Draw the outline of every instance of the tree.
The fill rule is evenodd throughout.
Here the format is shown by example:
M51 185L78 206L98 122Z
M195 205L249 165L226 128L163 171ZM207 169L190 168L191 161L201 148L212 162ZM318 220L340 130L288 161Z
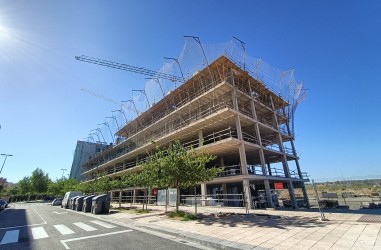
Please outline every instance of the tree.
M100 176L96 181L96 185L97 191L99 191L107 193L112 189L112 179L108 176Z
M2 193L2 191L6 188L7 180L6 178L0 177L0 193Z
M179 205L179 192L180 188L187 188L195 186L195 185L212 179L216 177L218 173L223 170L220 168L206 168L206 164L216 158L215 157L205 153L196 153L192 147L190 150L186 149L177 139L169 149L163 151L159 149L157 151L143 166L143 172L146 172L146 179L152 181L152 178L158 178L153 183L159 186L170 187L176 188L178 197L176 204L176 211L178 211Z
M35 193L39 193L39 194L47 192L49 183L51 182L48 176L48 174L45 174L44 171L38 168L37 169L33 171L31 176L30 179L32 189Z
M116 178L117 179L112 180L111 184L113 189L117 189L120 190L119 199L119 208L121 208L121 195L123 188L129 187L133 187L135 182L134 179L134 175L130 173L129 173Z
M32 189L31 180L30 182L30 177L25 177L17 183L17 185L19 189L20 194L24 195L29 194L31 194Z

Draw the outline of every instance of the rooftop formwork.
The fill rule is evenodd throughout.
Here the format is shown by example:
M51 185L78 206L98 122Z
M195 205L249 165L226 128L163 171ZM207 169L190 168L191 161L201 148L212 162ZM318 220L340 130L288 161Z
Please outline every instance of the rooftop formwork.
M233 193L243 193L247 203L254 207L254 202L262 193L266 198L267 206L274 207L272 191L275 183L282 183L287 190L293 207L298 207L298 202L294 192L294 188L301 188L303 195L304 204L308 205L308 200L304 184L308 179L306 174L301 171L297 154L295 147L292 121L296 106L298 102L270 88L266 85L247 68L234 61L229 55L221 55L202 69L197 71L177 88L171 91L160 100L117 131L116 135L124 140L94 157L83 165L85 175L92 179L95 173L102 172L111 177L116 177L128 172L139 171L140 165L148 156L148 152L153 152L158 144L161 148L169 147L174 140L178 140L186 146L192 146L196 152L201 151L215 155L217 159L207 167L222 167L223 171L218 177L209 182L201 183L200 191L202 195L211 195L217 192L222 194ZM301 91L299 86L296 90Z

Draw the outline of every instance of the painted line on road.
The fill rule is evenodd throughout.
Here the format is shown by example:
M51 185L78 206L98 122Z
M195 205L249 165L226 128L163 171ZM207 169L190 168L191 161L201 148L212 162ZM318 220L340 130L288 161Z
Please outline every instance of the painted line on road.
M82 240L87 239L93 238L106 236L118 234L134 231L132 230L123 230L125 231L120 231L108 233L95 235L88 236L76 238L69 239L63 240L60 241L66 249L70 249L68 245L65 243L69 242Z
M37 240L35 239L47 238L49 237L43 227L37 227L35 228L31 228L32 234L34 239Z
M97 229L86 224L81 222L77 222L79 223L72 223L75 225L86 231L93 231L97 230Z
M93 223L109 229L111 228L115 228L116 226L100 221L96 220L92 221L89 221Z
M4 245L5 244L18 242L19 234L19 230L10 230L12 231L7 231L2 240L0 243L0 245Z
M57 215L62 214L67 214L67 212L55 212L57 211L51 213L59 214Z
M47 223L39 213L37 212L33 206L31 206L31 207L34 211L41 219L46 225Z
M52 225L63 235L71 234L75 233L75 232L71 230L71 229L66 226L62 224L58 224L60 225Z

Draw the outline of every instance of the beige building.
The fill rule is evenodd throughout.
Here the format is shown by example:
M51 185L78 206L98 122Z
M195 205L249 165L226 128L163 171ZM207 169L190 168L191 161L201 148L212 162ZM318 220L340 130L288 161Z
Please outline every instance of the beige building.
M302 205L308 206L308 202L304 182L308 180L305 174L301 171L293 140L294 138L290 128L290 104L280 96L266 88L264 84L250 76L248 72L240 68L225 56L220 56L207 67L196 73L188 80L146 111L120 129L116 134L125 140L97 155L83 165L85 175L90 176L99 171L107 173L111 177L117 176L127 172L138 170L141 162L147 157L147 153L155 149L156 145L167 147L175 140L179 140L186 146L192 145L196 151L202 151L212 154L218 158L207 167L220 166L225 170L219 176L210 182L200 184L199 191L203 196L221 194L243 194L244 199L252 206L262 206L273 207L277 205L274 196L274 189L283 189L288 190L289 204L295 207ZM233 202L226 205L242 206L242 203ZM300 189L300 197L295 196L295 189Z

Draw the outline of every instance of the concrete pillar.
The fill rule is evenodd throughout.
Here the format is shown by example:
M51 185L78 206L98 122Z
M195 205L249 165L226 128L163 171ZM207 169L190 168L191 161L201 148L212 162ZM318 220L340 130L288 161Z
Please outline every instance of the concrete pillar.
M269 181L270 180L266 179L264 181L265 190L268 203L268 207L273 208L274 208L274 206L272 198L271 190L270 186Z
M259 151L260 163L261 161L262 174L266 176L267 174L265 162L265 159L263 149L259 127L257 117L255 105L253 98L252 96L250 102L251 105L252 115L255 121L254 123L254 127L257 141L257 144L260 146ZM250 91L251 92L252 92L250 83L249 81Z
M120 191L119 192L119 204L121 204L122 200L122 193L124 192Z
M222 185L223 202L224 206L227 206L228 204L228 202L231 197L230 197L226 195L227 193L227 185L228 184L224 183Z
M198 131L199 146L200 147L204 145L204 142L203 131L201 130Z
M201 183L201 204L202 206L206 206L206 202L207 194L206 184L205 183Z
M288 134L291 138L290 142L292 149L293 155L295 158L295 163L297 167L298 174L300 179L303 179L303 174L302 174L300 166L298 157L296 151L294 143L294 138L292 135L288 120L288 118L287 117L286 126ZM304 182L302 184L302 189L304 201L307 207L310 208L310 205L307 193ZM283 115L286 115L285 109L283 107L282 112L283 110Z
M236 122L236 127L238 139L242 142L239 145L239 153L240 157L241 173L243 175L247 175L248 173L247 167L246 154L244 144L242 138L242 131L241 127L240 118L238 114L235 118Z
M224 158L222 157L221 156L219 161L221 161L219 163L222 168L225 164L224 163Z
M247 208L252 209L253 207L251 194L250 190L250 186L249 179L245 178L244 180L243 178L243 187L244 197Z
M136 189L134 189L133 192L132 203L134 203L135 205L136 201Z
M294 190L293 184L291 180L289 180L287 184L288 184L288 190L290 195L290 199L292 203L294 208L297 209L298 207L298 206Z
M278 137L278 142L279 148L282 154L282 162L284 171L287 178L291 177L286 156L282 138L281 133L279 129L279 126L276 112L272 97L270 95L271 108L272 106L273 113L273 117L276 127L278 131L277 135ZM293 185L291 180L288 180L288 188L290 196L290 199L292 203L294 208L297 210L298 206L295 195Z

